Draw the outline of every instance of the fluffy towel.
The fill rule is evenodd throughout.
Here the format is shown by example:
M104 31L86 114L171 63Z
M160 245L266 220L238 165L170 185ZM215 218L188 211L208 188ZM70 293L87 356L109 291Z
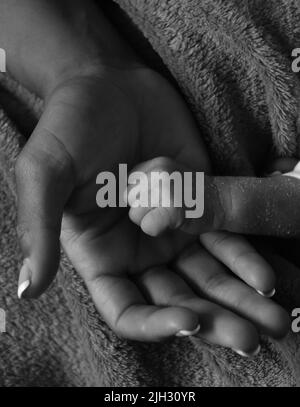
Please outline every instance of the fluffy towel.
M60 273L50 291L37 301L18 301L16 297L17 276L21 265L21 257L15 232L15 205L14 162L26 138L30 133L41 110L41 103L3 73L0 77L0 270L0 307L7 311L7 333L0 333L0 386L96 386L100 385L129 386L296 386L300 384L300 335L290 333L284 341L278 341L262 338L262 353L253 360L245 360L226 349L209 345L197 338L174 339L162 344L139 344L118 339L106 325L96 311L82 282L63 255ZM175 81L179 86L196 117L213 159L216 171L222 174L253 174L259 171L250 146L258 144L267 135L272 142L274 156L298 156L299 94L299 77L292 73L290 55L293 48L300 47L300 9L298 0L153 0L117 0L124 12L112 5L105 6L105 10L147 61ZM276 299L289 310L300 306L300 273L297 267L279 255L262 249L278 275L278 293Z

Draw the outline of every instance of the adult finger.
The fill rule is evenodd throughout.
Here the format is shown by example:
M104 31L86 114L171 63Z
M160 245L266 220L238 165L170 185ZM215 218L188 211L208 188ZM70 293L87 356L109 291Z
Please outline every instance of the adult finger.
M212 232L200 235L200 242L209 252L211 254L249 285L259 292L258 293L267 297L272 297L275 293L275 276L274 272L270 266L248 242L244 237L239 235L228 232Z
M287 176L282 176L267 178L223 177L215 177L205 176L204 201L204 213L201 218L193 219L186 219L183 229L188 232L195 233L204 233L209 231L222 230L245 234L268 235L282 237L296 237L300 235L300 183L298 179Z
M60 251L60 245L59 241L63 209L72 189L74 181L71 160L64 147L55 136L44 129L37 127L18 159L16 165L16 175L18 206L18 233L23 254L25 259L20 272L18 293L18 297L36 297L43 293L53 279L58 267Z
M196 313L191 310L178 306L171 306L165 307L154 305L149 305L133 281L125 276L105 274L86 282L86 283L96 307L113 331L119 336L127 339L139 341L160 341L173 336L187 336L192 334L198 330L198 317Z
M223 265L214 258L203 248L199 247L194 248L183 256L178 259L175 266L177 271L193 288L196 293L229 309L250 321L264 333L272 337L278 338L284 336L288 331L290 324L290 320L288 315L285 310L270 300L262 296L226 271Z
M185 281L179 275L172 271L165 268L156 268L148 271L139 277L138 283L152 302L158 306L171 306L184 307L191 310L198 315L200 328L197 336L211 343L227 347L232 349L243 356L253 356L259 352L259 341L257 332L254 326L248 321L218 305L197 296Z

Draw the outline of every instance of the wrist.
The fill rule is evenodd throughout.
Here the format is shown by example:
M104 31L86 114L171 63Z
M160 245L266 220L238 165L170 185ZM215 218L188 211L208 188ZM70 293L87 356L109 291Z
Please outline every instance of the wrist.
M92 57L84 53L80 55L77 51L77 55L71 58L63 64L57 65L48 71L42 84L39 89L39 94L43 99L47 99L56 89L73 80L73 79L88 78L100 79L113 82L116 84L135 87L136 83L140 81L141 72L150 71L143 63L134 58L122 59L104 56Z
M7 23L4 32L4 47L7 51L8 69L14 77L30 90L45 98L58 86L70 78L81 76L100 75L107 65L124 66L137 63L137 59L135 55L103 15L96 5L91 1L82 2L78 0L63 0L50 2L43 0L36 2L32 0L27 0L26 4L22 2L15 8L2 6L0 10L3 14L2 21L10 21L14 12L14 18L20 21L20 29L16 34ZM28 27L30 21L33 27ZM32 22L32 13L34 17Z
M53 64L49 65L49 71L41 88L41 93L44 98L48 96L57 87L69 80L75 77L91 77L89 76L103 77L106 71L113 69L122 70L129 70L143 65L131 48L120 36L117 31L104 16L98 8L91 2L87 2L83 5L79 2L70 15L60 35L61 38L60 42L57 35L56 48L57 54Z
M40 85L38 85L38 93L43 99L47 99L55 90L64 84L75 78L81 77L100 76L104 69L103 65L99 59L91 59L83 53L81 56L78 52L77 55L69 56L68 60L64 61L54 66L47 67L47 69L44 73L43 78Z

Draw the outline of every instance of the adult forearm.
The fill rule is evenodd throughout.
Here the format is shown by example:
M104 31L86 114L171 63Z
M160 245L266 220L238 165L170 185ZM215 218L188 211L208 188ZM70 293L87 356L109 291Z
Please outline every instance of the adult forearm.
M42 96L46 96L61 81L78 72L84 75L94 71L99 72L104 64L135 63L135 57L113 28L97 8L92 1L70 0L0 0L0 47L6 51L7 59L7 68L17 79L30 89Z

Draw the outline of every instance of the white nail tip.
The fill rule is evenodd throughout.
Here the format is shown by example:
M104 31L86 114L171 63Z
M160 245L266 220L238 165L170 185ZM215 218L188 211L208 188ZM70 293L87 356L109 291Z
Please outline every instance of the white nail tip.
M249 353L239 350L233 349L233 351L237 353L239 355L243 357L249 358L257 356L260 353L261 347L259 344L257 348L255 351Z
M284 174L282 175L286 176L290 176L295 178L300 179L300 163L299 161L292 171Z
M300 172L292 171L294 172L291 172L283 174L283 176L288 176L298 179L300 179Z
M186 330L182 330L177 333L176 336L179 337L186 337L195 335L199 332L200 328L200 325L198 325L195 330L190 331Z
M19 285L18 290L18 298L21 299L23 294L27 289L30 285L30 280L27 280L25 281Z
M264 297L269 298L273 297L274 296L276 292L275 288L273 289L272 290L268 292L264 292L259 290L257 290L258 294L259 294Z

